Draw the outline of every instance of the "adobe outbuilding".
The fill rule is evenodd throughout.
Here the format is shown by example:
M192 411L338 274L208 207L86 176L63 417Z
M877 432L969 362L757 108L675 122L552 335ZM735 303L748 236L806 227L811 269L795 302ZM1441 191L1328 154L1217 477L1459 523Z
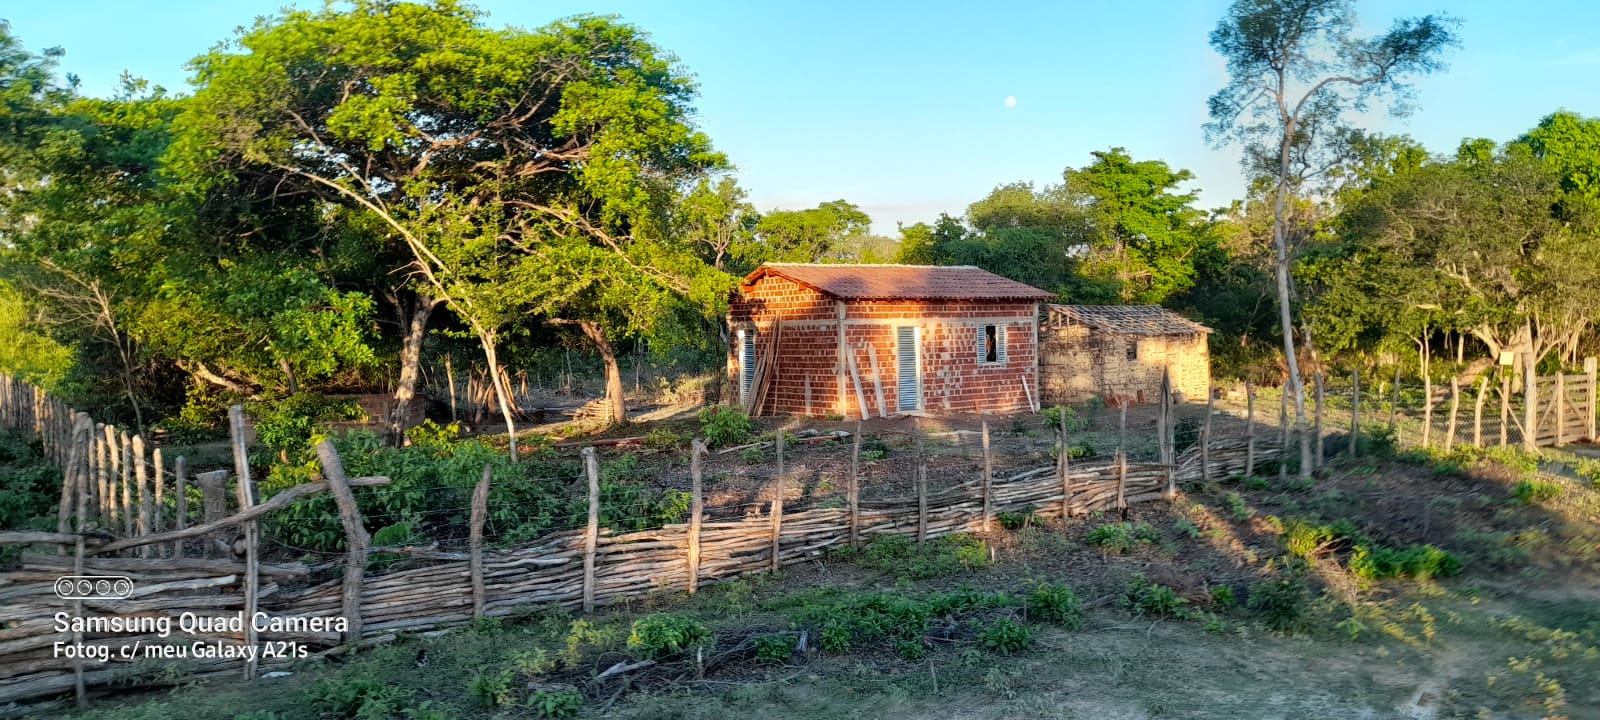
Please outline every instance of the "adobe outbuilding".
M1040 332L1042 398L1045 404L1079 404L1098 397L1110 404L1148 404L1159 400L1163 374L1169 374L1176 401L1203 401L1210 385L1208 339L1210 329L1159 306L1051 305L1045 305Z

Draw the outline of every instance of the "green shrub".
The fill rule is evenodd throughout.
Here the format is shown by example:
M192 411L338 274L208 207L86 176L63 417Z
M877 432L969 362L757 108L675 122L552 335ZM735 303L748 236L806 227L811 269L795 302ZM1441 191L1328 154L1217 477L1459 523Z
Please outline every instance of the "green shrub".
M384 720L399 713L408 697L396 687L373 679L363 678L333 679L318 680L308 691L309 699L313 707L323 716L356 720Z
M1033 644L1034 637L1031 629L1011 618L999 618L979 632L978 639L986 649L1004 655L1009 655L1026 650Z
M43 459L37 445L26 442L20 434L7 431L0 433L0 529L46 529L54 526L53 514L60 493L61 473Z
M480 669L475 671L467 683L467 695L480 704L490 707L505 707L510 705L512 701L514 675L511 670L502 670L498 672L488 672Z
M797 637L786 633L758 635L754 639L756 651L755 655L757 662L769 664L782 664L787 662L792 656L797 645Z
M996 515L996 519L1003 528L1014 531L1033 525L1038 525L1042 523L1041 519L1031 511L1021 511L1019 512L1001 512Z
M1017 600L1006 593L984 593L970 590L922 595L905 594L896 592L854 592L828 588L798 593L778 603L787 608L791 619L797 626L819 628L819 645L828 652L845 652L854 647L880 645L917 658L924 651L931 620L940 616L957 620L979 611L1016 607Z
M1349 568L1352 573L1364 579L1375 580L1390 578L1408 578L1424 580L1436 577L1448 577L1461 572L1461 561L1450 553L1431 545L1415 545L1403 548L1396 548L1363 542L1355 546L1349 561Z
M1139 546L1155 543L1160 539L1160 534L1148 523L1117 522L1095 527L1087 536L1088 543L1100 547L1108 552L1120 554Z
M627 640L627 647L641 657L647 659L660 658L681 652L690 647L707 644L712 634L704 625L692 619L678 615L664 613L651 615L635 621L632 626L632 631Z
M1230 492L1223 498L1223 504L1227 507L1230 517L1236 521L1241 522L1247 520L1256 513L1244 500L1237 492Z
M541 689L532 693L527 700L526 705L533 710L536 717L549 718L569 718L576 717L583 704L585 699L583 695L575 690L558 690L554 691Z
M411 445L426 448L447 448L457 441L461 432L461 427L459 423L453 422L441 426L431 419L425 419L422 423L407 430L405 434Z
M1188 605L1188 600L1178 595L1175 590L1167 586L1151 582L1142 574L1134 576L1126 585L1119 603L1126 609L1140 615L1186 619L1192 614Z
M644 444L649 448L659 450L672 450L686 447L691 441L690 437L677 433L665 428L654 428L647 432L644 438Z
M752 433L754 426L749 416L740 410L722 406L712 406L703 409L700 413L701 433L707 440L711 447L731 446L740 444L746 441Z
M1211 588L1210 595L1213 604L1222 608L1234 608L1237 604L1237 600L1235 591L1233 587L1229 585L1219 585Z
M885 535L874 538L861 553L861 564L871 568L893 573L914 580L937 578L965 570L980 569L990 564L988 545L976 537L965 533L958 533L931 540L920 544L905 536Z
M1261 616L1262 621L1268 628L1281 632L1293 632L1301 626L1308 599L1307 587L1297 578L1288 577L1274 580L1264 580L1250 587L1248 607Z
M1517 482L1512 488L1512 499L1518 504L1528 505L1545 503L1560 498L1564 491L1563 486L1555 482L1540 480L1523 480Z
M1068 585L1041 582L1032 588L1027 597L1030 619L1058 624L1073 630L1081 628L1086 620L1081 600Z
M1351 521L1343 519L1331 524L1313 524L1301 519L1292 519L1286 524L1282 535L1286 550L1293 556L1310 559L1320 550L1333 548L1362 540L1363 536Z
M763 449L759 446L753 446L740 451L740 457L746 464L757 464L765 461L765 454Z
M354 400L331 400L315 393L302 392L278 400L253 403L250 409L254 420L258 442L274 450L291 452L308 447L315 428L322 423L365 419L365 415Z

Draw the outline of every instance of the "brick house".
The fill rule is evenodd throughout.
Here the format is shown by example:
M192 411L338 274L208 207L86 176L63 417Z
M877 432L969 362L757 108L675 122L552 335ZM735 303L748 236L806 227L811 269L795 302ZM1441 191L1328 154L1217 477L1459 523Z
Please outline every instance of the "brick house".
M945 413L1010 412L1030 409L1038 398L1037 306L1054 295L971 266L930 266L767 263L746 276L730 308L731 342L729 371L735 374L741 402L754 413L876 417L907 412Z
M1158 401L1163 374L1169 373L1176 400L1183 401L1203 400L1210 385L1208 339L1210 329L1159 306L1103 306L1046 304L1040 330L1042 398L1045 404L1079 404L1094 397L1137 404Z

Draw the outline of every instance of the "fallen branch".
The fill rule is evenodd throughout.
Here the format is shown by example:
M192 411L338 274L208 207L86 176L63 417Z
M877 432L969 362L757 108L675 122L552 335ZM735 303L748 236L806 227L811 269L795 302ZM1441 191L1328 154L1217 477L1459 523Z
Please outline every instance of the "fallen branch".
M658 663L654 660L644 660L632 663L619 662L596 676L595 681L602 682L611 677L634 671L651 667Z

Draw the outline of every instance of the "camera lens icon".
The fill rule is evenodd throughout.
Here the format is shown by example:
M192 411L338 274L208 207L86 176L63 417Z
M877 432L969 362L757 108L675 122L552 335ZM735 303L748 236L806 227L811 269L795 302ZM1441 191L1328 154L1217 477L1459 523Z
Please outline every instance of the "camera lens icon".
M67 600L116 600L130 597L134 588L131 578L123 576L63 576L54 583L54 591L59 598Z

